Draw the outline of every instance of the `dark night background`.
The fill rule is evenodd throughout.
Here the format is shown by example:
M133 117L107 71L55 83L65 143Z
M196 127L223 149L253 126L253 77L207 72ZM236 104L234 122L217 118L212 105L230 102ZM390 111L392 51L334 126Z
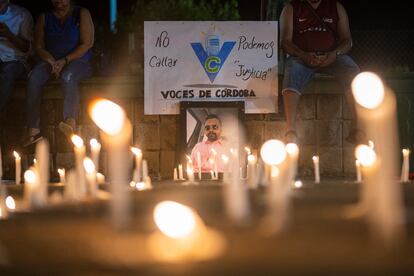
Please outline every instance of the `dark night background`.
M410 1L398 1L397 4L387 1L363 0L361 1L349 0L340 1L344 6L348 13L350 20L351 29L376 29L401 30L414 29L414 21L411 15L413 10L409 7ZM88 8L91 12L95 21L104 23L107 19L109 9L108 5L109 1L105 0L77 0L77 4ZM241 20L260 20L260 0L239 0L239 11ZM30 10L35 17L42 11L51 5L49 0L12 0L12 2L23 6ZM131 4L136 2L136 0L119 0L118 4L120 11L127 11Z

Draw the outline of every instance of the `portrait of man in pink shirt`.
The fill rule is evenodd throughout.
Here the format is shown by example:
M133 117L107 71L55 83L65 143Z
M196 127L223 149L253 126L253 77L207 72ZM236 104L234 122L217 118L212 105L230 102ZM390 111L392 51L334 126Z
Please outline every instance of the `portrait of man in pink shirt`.
M194 167L194 171L198 172L200 166L202 172L207 172L214 171L223 172L223 163L221 155L226 153L225 139L221 136L222 132L222 124L221 120L217 115L213 114L209 114L205 119L203 130L204 133L203 140L195 145L191 152L191 157Z

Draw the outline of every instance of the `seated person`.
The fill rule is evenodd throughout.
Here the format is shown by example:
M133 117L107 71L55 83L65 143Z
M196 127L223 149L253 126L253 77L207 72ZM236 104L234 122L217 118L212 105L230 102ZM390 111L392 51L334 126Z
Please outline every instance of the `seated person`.
M222 123L220 119L217 115L211 114L206 117L204 125L204 140L196 144L192 150L191 154L191 158L195 172L199 172L199 167L197 155L200 155L201 167L201 172L205 172L208 173L212 171L223 172L224 170L224 165L222 160L221 155L226 153L226 148L225 141L221 135L222 129Z
M42 88L52 76L60 80L64 94L63 113L64 121L60 122L58 126L61 131L68 137L76 130L76 121L79 109L79 82L90 76L92 72L92 68L89 61L92 56L91 50L94 40L94 27L91 16L88 10L78 6L74 6L70 0L52 0L53 7L52 11L41 14L38 19L35 30L35 49L41 60L29 74L26 106L27 104L27 121L28 131L27 136L23 143L25 147L36 142L41 138L39 126L40 124L40 109L42 92Z
M296 125L296 115L298 103L304 88L317 72L327 73L335 76L343 87L345 92L345 97L352 114L351 131L346 140L351 143L357 143L364 139L364 135L357 125L353 96L351 92L350 85L353 79L360 71L359 67L347 53L351 50L352 42L347 13L342 5L334 0L292 0L285 5L280 17L280 37L282 49L290 56L286 59L282 91L287 125L287 131L285 135L285 143L297 142Z
M28 68L27 61L30 51L31 42L33 37L33 20L31 14L25 9L14 4L10 4L10 0L0 0L0 111L2 111L6 104L12 92L15 81L19 78L24 76Z

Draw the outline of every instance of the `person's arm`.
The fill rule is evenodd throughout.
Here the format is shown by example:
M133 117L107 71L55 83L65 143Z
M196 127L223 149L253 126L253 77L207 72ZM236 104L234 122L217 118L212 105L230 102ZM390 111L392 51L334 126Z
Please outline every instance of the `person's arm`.
M325 61L320 66L326 66L334 62L337 56L349 52L352 47L352 39L349 25L349 21L348 16L345 9L341 4L337 2L338 20L337 28L338 40L338 44L335 50L327 53L327 57Z
M320 60L316 56L314 53L309 53L304 51L297 46L293 41L293 8L291 4L287 4L282 10L279 22L280 24L280 43L283 50L288 54L299 58L309 66L317 66L320 64Z
M23 52L28 52L30 49L32 37L33 21L31 15L25 14L22 21L20 29L21 29L21 33L17 34L12 33L6 24L0 22L0 36L4 36L5 37L18 49Z
M54 71L59 74L63 67L73 60L77 59L81 57L93 46L94 42L94 25L90 13L87 9L82 8L80 12L80 44L76 47L74 51L69 54L64 58L57 61L56 62Z
M45 21L45 15L43 14L41 15L40 15L37 21L35 29L35 50L38 56L44 61L48 63L53 67L54 63L55 63L55 59L45 48L45 35L44 31Z

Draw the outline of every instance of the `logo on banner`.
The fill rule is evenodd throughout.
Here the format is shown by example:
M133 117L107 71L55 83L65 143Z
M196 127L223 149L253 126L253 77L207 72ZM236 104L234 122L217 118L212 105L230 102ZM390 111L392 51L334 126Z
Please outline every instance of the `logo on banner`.
M219 73L229 55L233 48L236 43L235 41L225 41L220 49L220 37L217 35L209 35L206 40L206 45L205 49L201 43L190 43L203 68L212 83L213 83L216 77Z

